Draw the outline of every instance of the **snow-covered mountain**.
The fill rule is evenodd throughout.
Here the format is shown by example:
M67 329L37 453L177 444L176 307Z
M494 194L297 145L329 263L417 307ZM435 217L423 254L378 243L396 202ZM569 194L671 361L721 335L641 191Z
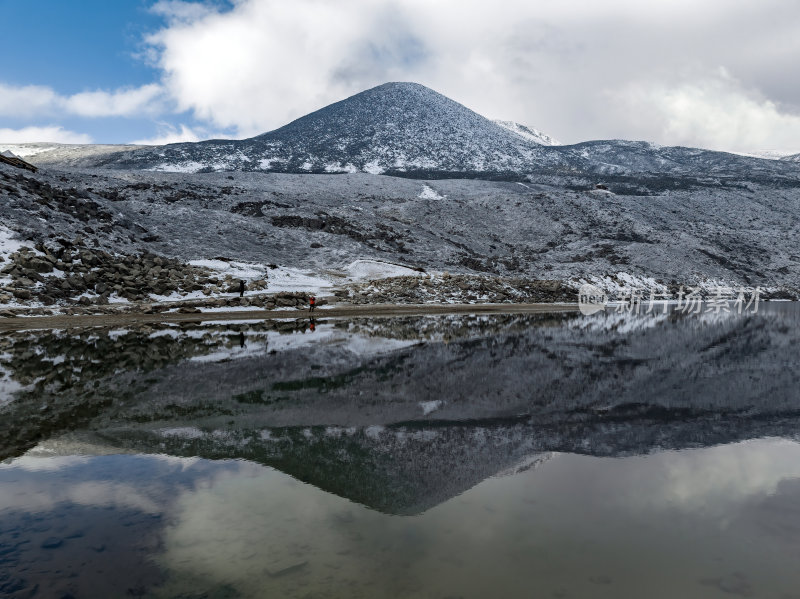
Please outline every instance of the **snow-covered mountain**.
M721 152L681 147L664 147L640 141L606 140L560 146L556 140L536 130L508 121L492 121L421 84L386 83L325 107L273 131L246 140L216 140L145 147L115 146L62 147L36 153L30 160L39 166L94 167L191 173L225 171L305 173L347 173L360 172L422 178L470 178L519 180L552 175L615 176L639 173L703 177L714 176L758 177L798 179L800 172L790 160L767 160Z
M500 120L494 119L494 123L510 131L531 142L546 146L556 146L563 145L558 140L534 128L531 128L514 121Z
M330 105L294 121L274 131L247 140L217 140L195 143L174 144L114 154L98 161L103 166L171 171L227 170L324 173L359 172L382 174L418 172L487 173L522 172L529 164L548 162L544 147L498 125L458 103L430 89L416 83L386 83Z

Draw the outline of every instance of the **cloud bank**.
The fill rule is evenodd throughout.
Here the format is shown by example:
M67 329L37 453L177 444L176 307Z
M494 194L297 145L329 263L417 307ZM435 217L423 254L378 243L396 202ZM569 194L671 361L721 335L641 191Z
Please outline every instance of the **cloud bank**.
M92 143L92 138L87 134L70 131L56 125L49 126L31 126L18 129L6 128L0 128L0 142L7 143L23 143L35 141L71 144L85 144Z
M0 116L26 118L46 116L69 115L85 117L125 117L163 113L166 101L162 87L154 83L135 88L127 88L111 91L100 90L83 92L67 96L61 95L48 86L16 86L0 83Z

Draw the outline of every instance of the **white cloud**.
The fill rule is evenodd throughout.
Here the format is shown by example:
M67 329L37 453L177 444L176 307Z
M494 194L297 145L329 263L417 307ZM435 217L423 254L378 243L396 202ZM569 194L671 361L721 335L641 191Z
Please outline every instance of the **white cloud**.
M214 7L196 2L186 2L179 0L160 0L153 5L151 11L168 19L171 23L184 22L190 22L204 17L214 13Z
M65 114L86 117L125 117L156 114L164 111L166 99L162 87L158 84L148 84L133 88L124 88L112 91L99 90L64 96L45 86L14 86L0 83L0 116L23 118L50 117Z
M76 144L85 144L92 143L92 138L88 135L67 130L59 126L52 125L50 126L32 126L19 129L0 128L0 142L5 143L51 142L55 143Z
M229 10L173 0L157 4L157 11L169 21L166 27L146 39L163 73L163 83L180 108L215 127L236 128L242 136L261 133L346 96L387 81L408 80L428 85L489 117L515 119L570 142L615 136L675 144L692 137L694 145L779 147L800 114L800 84L787 76L800 49L794 25L800 17L800 5L771 0L756 5L732 5L724 0L710 0L700 5L688 0L650 2L573 0L556 3L533 3L522 0L481 3L411 0L343 0L334 4L311 0L237 0ZM742 82L723 93L711 94L715 80L687 81L683 75L688 68L707 73L723 64ZM631 117L630 109L644 110L636 100L670 92L645 113L657 115L656 125ZM705 119L706 114L734 110L712 126ZM699 124L706 124L694 135L687 134ZM642 95L642 80L652 82ZM759 125L742 125L750 118Z
M352 86L335 82L332 72L347 46L357 41L375 11L353 11L354 0L335 5L304 1L290 3L270 1L266 2L239 2L233 12L208 14L194 20L177 19L167 28L149 38L149 42L160 49L160 65L164 71L164 83L177 102L179 110L192 109L198 117L218 127L235 127L244 135L258 134L355 91ZM183 3L173 2L161 7L164 12L169 7L178 12Z
M27 86L11 86L0 83L0 116L13 117L27 117L39 115L43 113L51 114L59 99L58 95L48 87L31 85Z
M110 92L100 90L75 94L63 99L62 103L68 112L80 116L91 117L130 116L146 114L157 114L163 111L163 90L159 84L149 84L136 88L123 89Z
M656 81L632 84L614 95L621 104L627 106L629 114L640 130L653 136L664 135L674 144L705 147L718 150L741 151L765 148L797 148L800 144L800 115L782 112L777 104L753 90L747 90L724 69L720 69L717 74L668 86Z

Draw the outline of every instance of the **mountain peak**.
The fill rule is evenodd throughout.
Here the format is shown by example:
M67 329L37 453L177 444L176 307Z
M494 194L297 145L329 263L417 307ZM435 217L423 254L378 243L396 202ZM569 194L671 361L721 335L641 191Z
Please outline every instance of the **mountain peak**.
M336 102L295 120L276 130L243 140L213 140L204 142L176 144L133 151L109 158L103 164L124 164L128 167L170 171L231 170L308 173L368 172L428 177L434 172L438 176L490 176L528 172L537 163L553 161L547 155L553 151L532 130L519 126L514 131L495 123L455 101L421 84L412 82L387 82Z
M281 158L291 170L323 170L329 172L359 170L375 173L427 171L476 172L511 171L528 161L537 151L536 146L528 140L501 127L457 102L421 84L410 82L388 82L356 94L298 119L277 130L259 136L253 140L273 148L291 148L293 154Z
M424 85L414 82L406 82L401 81L397 82L387 82L368 89L361 93L382 90L411 90L426 91L435 94L440 95L432 89Z

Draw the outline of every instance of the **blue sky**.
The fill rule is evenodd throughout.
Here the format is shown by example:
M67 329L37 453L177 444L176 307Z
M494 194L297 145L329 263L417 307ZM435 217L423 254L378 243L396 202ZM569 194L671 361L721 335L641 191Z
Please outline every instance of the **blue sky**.
M2 76L6 83L51 85L63 93L75 93L90 88L118 87L148 83L158 76L158 71L133 56L141 49L143 34L157 29L163 22L162 18L148 11L150 3L143 0L84 0L76 1L54 0L40 0L24 2L17 0L0 0L0 11L3 21L3 45L5 50L14 52L18 49L21 55L16 60L3 63Z
M152 9L157 3L152 0L0 0L0 28L4 50L15 55L15 60L3 62L0 68L0 85L17 88L40 86L66 97L84 92L130 90L160 81L161 71L147 56L148 46L145 42L147 36L166 26L168 19ZM194 118L190 111L169 109L153 114L142 114L134 111L129 114L89 117L61 110L48 111L32 115L0 114L0 130L31 128L35 130L57 128L76 133L98 143L118 143L158 137L162 133L184 125L204 131L203 125ZM231 5L222 1L204 3L222 10L229 10ZM219 129L219 134L232 135L235 130ZM48 141L32 137L24 141Z
M0 71L0 82L16 86L38 85L51 87L59 93L67 95L90 90L138 86L158 79L158 70L135 56L142 51L142 36L163 24L162 18L148 11L152 2L142 0L82 0L78 2L61 0L38 0L34 1L0 0L0 8L3 50L16 56L14 61L3 61ZM107 118L89 119L57 114L43 118L25 118L6 116L0 122L0 127L18 127L57 124L69 130L77 130L90 135L94 140L108 142L144 137L155 130L150 119L135 118Z
M494 0L335 0L0 0L0 38L8 59L0 63L0 142L45 141L111 143L192 141L214 137L248 137L268 131L330 103L386 81L414 81L435 89L488 117L518 121L568 143L594 139L632 139L733 151L778 150L800 153L800 79L792 76L800 59L800 3L783 0L762 0L758 3L732 3L727 0L603 0Z

